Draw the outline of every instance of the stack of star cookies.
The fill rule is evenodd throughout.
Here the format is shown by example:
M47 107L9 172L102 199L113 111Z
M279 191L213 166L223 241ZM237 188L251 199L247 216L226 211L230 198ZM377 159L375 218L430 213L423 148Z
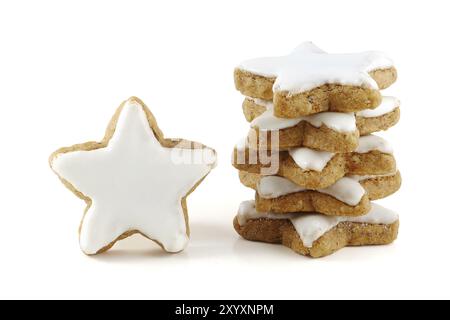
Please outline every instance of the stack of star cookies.
M389 87L396 81L397 73L392 61L381 52L367 52L355 54L328 54L311 43L303 43L288 56L256 59L243 62L235 71L235 83L238 90L245 96L243 106L244 114L251 128L247 136L236 145L233 156L233 165L238 169L241 182L256 191L255 199L242 203L234 223L236 231L245 239L273 243L281 243L298 253L313 257L324 257L346 246L390 244L398 235L399 219L396 213L370 201L384 198L398 191L402 182L390 143L373 133L389 129L400 120L400 102L396 98L382 95L380 91Z

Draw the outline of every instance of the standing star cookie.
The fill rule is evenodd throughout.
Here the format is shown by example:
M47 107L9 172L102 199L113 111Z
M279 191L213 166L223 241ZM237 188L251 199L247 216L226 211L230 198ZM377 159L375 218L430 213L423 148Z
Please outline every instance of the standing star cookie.
M203 145L183 140L165 139L153 115L140 99L134 97L122 103L113 117L101 142L89 142L57 150L50 157L50 167L68 188L88 204L80 228L80 247L88 255L94 255L107 251L118 241L138 233L160 245L165 251L174 253L182 251L187 245L189 238L189 230L186 199L212 170L216 162L216 154L214 150Z

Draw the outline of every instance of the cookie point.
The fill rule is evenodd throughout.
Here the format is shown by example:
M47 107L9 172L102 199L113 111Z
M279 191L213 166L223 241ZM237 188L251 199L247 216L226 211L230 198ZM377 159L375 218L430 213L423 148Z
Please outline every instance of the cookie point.
M173 238L171 242L162 245L163 249L168 253L179 253L183 251L187 248L189 241L189 237L184 233L180 234L178 234L178 236Z
M295 48L293 52L300 52L305 51L313 53L325 53L324 51L317 46L314 42L311 41L307 41L302 43Z
M134 96L130 97L130 98L126 100L126 105L133 106L137 106L141 107L143 106L143 102L137 97Z

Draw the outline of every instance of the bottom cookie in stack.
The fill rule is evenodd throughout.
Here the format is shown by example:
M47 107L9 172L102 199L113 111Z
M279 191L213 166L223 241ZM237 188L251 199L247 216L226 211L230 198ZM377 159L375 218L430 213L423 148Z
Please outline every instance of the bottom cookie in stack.
M300 254L316 258L327 256L347 246L387 245L393 242L397 238L399 226L399 218L396 213L377 204L372 203L370 211L365 215L357 217L329 216L318 213L298 213L280 214L269 212L257 212L254 200L241 203L238 214L234 220L234 226L237 232L245 239L252 241L258 241L270 243L280 243Z

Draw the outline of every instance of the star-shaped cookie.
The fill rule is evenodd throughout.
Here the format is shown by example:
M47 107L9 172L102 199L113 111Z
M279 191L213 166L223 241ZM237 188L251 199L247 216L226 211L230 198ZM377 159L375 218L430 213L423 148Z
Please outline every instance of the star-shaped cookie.
M346 175L370 176L377 175L388 175L393 174L397 171L397 167L392 146L380 136L369 135L360 138L358 147L353 153L332 153L306 148L293 148L288 151L274 152L268 152L264 149L257 150L252 148L253 142L245 138L236 144L232 157L232 166L241 171L265 175L278 175L284 177L302 187L315 190L329 187Z
M80 246L84 253L92 255L104 252L111 248L116 242L132 235L138 233L156 242L167 252L181 252L186 246L189 239L189 231L186 198L201 182L216 164L216 154L214 150L200 144L181 140L165 139L152 114L142 101L134 97L122 103L110 122L104 139L100 142L91 142L60 149L50 156L50 166L68 188L88 203L80 229Z
M376 204L372 204L372 209L368 214L358 217L329 217L317 213L301 214L294 213L281 215L270 212L257 212L254 201L246 201L241 204L238 214L234 220L234 228L244 239L270 243L279 243L302 255L318 258L329 255L347 246L389 245L397 239L399 227L399 215L393 211Z
M352 54L328 54L309 42L301 45L288 55L280 57L261 58L244 61L236 68L234 73L236 88L246 96L268 100L273 100L275 116L282 118L294 118L325 111L348 112L355 112L367 109L373 109L380 105L382 98L378 90L389 87L396 80L397 74L392 61L381 52L368 52Z

